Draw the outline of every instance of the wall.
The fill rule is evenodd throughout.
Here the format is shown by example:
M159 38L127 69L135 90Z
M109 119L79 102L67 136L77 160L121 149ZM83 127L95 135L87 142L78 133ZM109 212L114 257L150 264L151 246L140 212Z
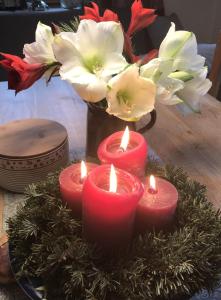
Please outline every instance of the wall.
M165 10L166 15L170 15L174 11L178 16L185 29L192 31L196 34L197 41L201 43L216 43L218 33L221 29L221 0L164 0Z

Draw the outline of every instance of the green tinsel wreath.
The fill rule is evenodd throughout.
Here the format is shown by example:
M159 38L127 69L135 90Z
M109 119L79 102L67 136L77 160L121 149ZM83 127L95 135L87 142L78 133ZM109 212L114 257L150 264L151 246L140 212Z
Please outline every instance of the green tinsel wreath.
M162 169L155 163L148 163L148 172L154 173L166 178L176 186L179 192L180 198L173 227L170 231L160 232L148 232L144 235L135 237L130 248L114 256L107 257L100 248L86 242L81 235L81 221L73 219L70 211L62 205L58 185L58 174L50 175L46 181L37 185L31 185L27 192L27 200L24 207L20 208L16 216L9 220L9 232L10 244L17 262L18 276L41 277L47 290L47 299L106 300L138 300L179 299L183 296L190 296L204 288L210 290L216 287L220 279L221 269L221 211L214 211L211 203L207 200L205 187L198 183L189 179L181 169L168 166Z

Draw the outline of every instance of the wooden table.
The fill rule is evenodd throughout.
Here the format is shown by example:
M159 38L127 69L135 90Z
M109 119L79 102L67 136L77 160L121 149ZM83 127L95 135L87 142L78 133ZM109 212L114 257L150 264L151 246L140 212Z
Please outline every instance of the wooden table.
M193 114L186 116L182 116L175 107L161 106L157 107L157 121L155 125L146 135L150 145L153 149L165 163L171 163L184 168L191 177L206 185L208 190L208 194L209 200L213 203L216 208L221 208L221 103L208 94L202 98L202 105L201 114Z
M174 107L157 106L157 121L155 126L146 135L150 146L165 163L172 163L182 167L187 171L189 175L207 186L209 199L214 204L215 208L221 208L221 199L220 199L221 185L221 103L207 94L202 100L202 114L183 117ZM17 119L38 117L51 119L60 122L67 128L69 136L71 157L75 157L79 158L84 157L84 153L86 140L86 106L75 92L70 85L62 81L58 78L54 78L47 88L44 81L40 80L31 88L20 93L15 98L13 90L8 92L6 82L0 83L1 98L0 99L0 124ZM17 204L23 202L23 196L0 191L0 236L6 228L5 221L7 218L15 213ZM221 299L221 291L217 291L211 299ZM9 296L2 298L3 292L0 287L0 299L10 300ZM21 298L16 297L16 300L20 300ZM194 297L194 299L202 299L200 298Z

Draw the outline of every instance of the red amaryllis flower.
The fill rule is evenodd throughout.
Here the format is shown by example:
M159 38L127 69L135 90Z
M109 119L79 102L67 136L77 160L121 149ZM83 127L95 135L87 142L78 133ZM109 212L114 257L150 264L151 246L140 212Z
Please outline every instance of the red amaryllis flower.
M141 66L142 65L147 63L151 60L157 57L158 55L159 50L157 49L153 49L150 51L142 58L139 57L140 61Z
M156 10L152 9L143 8L141 0L135 0L131 7L131 17L130 24L126 33L124 31L124 53L128 61L132 63L137 62L141 58L133 54L133 48L131 42L131 36L135 33L151 24L155 19L158 16L154 14ZM91 19L97 22L108 21L113 21L118 22L119 20L118 16L110 10L105 10L104 15L100 16L99 12L99 8L97 4L91 1L92 7L85 7L85 14L82 16L80 16L80 19ZM156 54L156 50L150 54L148 54L143 61L148 61L151 56Z
M140 56L137 56L133 54L133 50L131 42L131 40L128 34L124 33L124 52L128 61L129 61L132 63L138 63L141 65L148 63L151 60L157 57L159 50L157 49L153 49L150 51L145 55L141 58Z
M108 9L105 10L103 16L100 16L99 12L99 8L97 4L91 1L92 7L86 7L85 5L84 11L85 9L85 14L81 16L80 15L80 20L86 19L90 19L95 21L98 22L109 21L113 21L118 22L119 20L117 14L116 14L112 11Z
M127 34L130 36L146 27L152 23L153 23L157 16L157 15L153 14L155 13L155 10L153 9L144 8L142 4L141 0L135 0L132 5L131 8L131 19L130 24L127 31Z
M0 66L2 66L7 72L8 70L8 88L16 91L16 94L20 91L28 88L43 75L50 66L43 64L29 64L19 57L18 56L2 53L0 53L5 59L1 60L0 62Z

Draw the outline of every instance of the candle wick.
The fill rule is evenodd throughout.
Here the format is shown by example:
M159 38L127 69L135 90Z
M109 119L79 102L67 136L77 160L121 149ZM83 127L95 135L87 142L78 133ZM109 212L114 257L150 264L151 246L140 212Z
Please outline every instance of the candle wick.
M86 178L86 176L82 178L80 178L80 184L83 184Z
M120 147L119 150L119 152L125 152L125 149L122 147Z
M157 190L152 188L151 186L148 190L149 193L152 194L157 194Z

